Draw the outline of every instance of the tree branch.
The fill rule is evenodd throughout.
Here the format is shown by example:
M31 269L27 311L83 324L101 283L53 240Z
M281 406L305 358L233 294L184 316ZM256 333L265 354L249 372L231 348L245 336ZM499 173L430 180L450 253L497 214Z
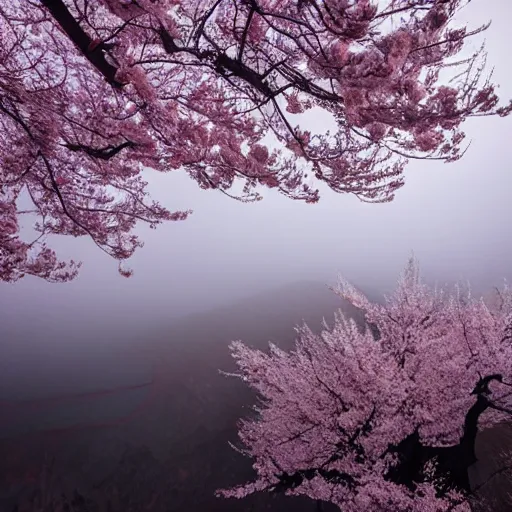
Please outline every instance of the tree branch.
M105 57L103 53L104 47L101 43L93 49L90 49L92 41L90 37L82 28L69 11L62 0L41 0L41 2L48 10L60 27L88 60L103 76L108 83L116 88L121 88L125 85L116 78L117 68L106 61Z

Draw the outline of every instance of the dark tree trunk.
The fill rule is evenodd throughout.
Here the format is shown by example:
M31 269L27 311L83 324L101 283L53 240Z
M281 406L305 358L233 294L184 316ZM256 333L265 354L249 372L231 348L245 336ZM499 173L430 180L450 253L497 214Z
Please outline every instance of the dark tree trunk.
M106 61L103 51L104 47L100 44L93 49L91 49L92 40L82 28L70 12L62 0L41 0L42 5L48 10L51 15L73 43L77 46L80 51L105 78L114 87L119 88L124 85L115 78L117 68Z

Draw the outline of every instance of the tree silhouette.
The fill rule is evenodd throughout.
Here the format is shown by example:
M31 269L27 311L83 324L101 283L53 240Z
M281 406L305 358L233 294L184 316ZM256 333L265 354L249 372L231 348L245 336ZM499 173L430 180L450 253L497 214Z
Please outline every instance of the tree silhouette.
M468 511L475 491L470 484L468 469L476 462L475 441L479 430L499 424L512 415L512 291L506 287L500 292L498 301L492 306L457 288L451 293L430 289L420 280L417 263L412 259L400 279L396 290L383 305L372 303L354 287L341 279L337 293L366 312L367 322L375 327L376 335L368 328L362 330L340 313L331 327L316 335L306 326L300 328L295 350L288 354L271 344L269 354L248 347L237 340L231 347L243 380L259 393L260 400L253 417L242 421L239 430L243 453L253 458L257 476L255 481L233 489L218 491L220 496L240 498L257 491L283 492L333 503L345 512L373 511Z

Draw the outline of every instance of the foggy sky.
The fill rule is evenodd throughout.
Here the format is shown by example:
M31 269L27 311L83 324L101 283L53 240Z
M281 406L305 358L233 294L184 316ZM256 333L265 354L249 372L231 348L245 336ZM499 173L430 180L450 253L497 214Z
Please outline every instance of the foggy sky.
M185 222L166 224L153 231L145 227L137 229L146 243L128 263L135 271L133 278L125 279L117 274L116 263L100 252L89 239L54 239L51 243L61 257L84 261L77 281L67 284L51 284L28 277L12 285L0 282L0 341L5 341L15 334L30 337L36 342L41 333L55 332L55 343L71 343L83 333L92 336L91 343L106 342L112 337L121 338L135 328L142 329L156 322L163 323L184 314L203 309L285 283L312 279L332 284L340 271L358 284L381 290L391 286L412 251L419 258L423 275L440 282L468 278L478 289L501 283L502 278L512 279L511 251L512 187L512 118L474 118L464 125L472 146L461 161L452 164L412 161L406 170L406 183L392 204L363 204L354 197L336 194L321 186L322 199L316 206L290 200L269 190L263 190L264 200L254 204L242 204L214 191L203 191L183 173L176 171L166 174L149 173L152 195L172 210L193 209L195 213ZM498 93L503 99L512 98L510 66L510 22L512 10L509 0L476 0L465 9L464 16L473 28L492 18L493 23L485 34L489 69L494 68L494 81L502 85Z

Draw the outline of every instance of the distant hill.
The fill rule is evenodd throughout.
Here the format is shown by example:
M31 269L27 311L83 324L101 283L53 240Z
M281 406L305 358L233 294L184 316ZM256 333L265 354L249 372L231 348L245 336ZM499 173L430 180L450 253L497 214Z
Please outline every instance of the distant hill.
M296 337L294 327L305 322L314 330L320 329L323 317L329 323L333 322L334 312L341 309L361 324L364 318L361 312L336 295L323 284L314 282L304 282L274 289L267 293L261 293L235 303L172 321L168 327L162 326L149 333L145 341L146 349L152 349L160 367L157 380L163 383L164 393L168 394L161 416L174 417L173 424L178 431L190 433L195 429L203 428L212 433L225 428L232 428L238 418L244 414L244 408L252 397L251 392L238 380L220 375L219 370L232 371L236 369L228 347L232 340L241 340L251 346L266 350L270 340L286 350L293 348ZM156 440L156 424L151 437ZM180 428L175 418L180 417ZM160 420L162 425L169 422ZM165 435L169 439L169 430ZM176 431L177 438L181 435Z
M52 431L9 439L0 444L0 473L13 475L8 488L0 488L0 507L16 496L37 483L22 484L24 469L20 466L26 461L33 475L45 454L56 455L56 471L62 475L59 485L69 490L77 486L85 493L101 494L121 473L127 458L136 459L147 474L161 474L161 479L153 478L151 486L161 485L170 489L173 505L168 511L220 510L224 511L267 510L282 510L284 504L296 503L293 507L297 512L311 510L311 501L257 496L243 502L213 498L215 488L238 483L252 475L251 463L232 450L227 441L236 442L236 420L245 414L254 396L240 381L222 376L218 370L234 370L228 346L232 340L240 339L253 346L266 348L271 340L286 349L292 348L295 337L294 327L306 321L313 329L319 329L323 316L331 324L334 311L341 307L361 322L361 312L345 303L322 283L304 282L281 287L223 306L155 326L141 326L126 344L126 354L116 344L117 356L98 352L97 370L94 374L94 360L82 346L79 358L69 356L70 366L62 359L50 375L16 375L20 382L30 379L35 390L58 388L55 381L81 375L83 389L94 391L94 381L116 387L109 373L114 373L122 386L128 384L130 373L139 382L145 371L136 365L149 369L148 362L158 367L154 377L157 388L156 399L129 423L109 428ZM103 408L92 405L88 410L96 416L90 419L91 423L98 423L98 414L108 417L115 406L110 400ZM61 410L52 427L63 417L70 425L70 415ZM80 382L74 377L73 390L80 388ZM124 485L129 492L135 484L125 481ZM87 362L88 373L84 373L83 360ZM86 423L82 409L80 423ZM143 446L148 446L152 452L143 451ZM56 373L60 366L63 375ZM123 375L123 367L130 369Z

